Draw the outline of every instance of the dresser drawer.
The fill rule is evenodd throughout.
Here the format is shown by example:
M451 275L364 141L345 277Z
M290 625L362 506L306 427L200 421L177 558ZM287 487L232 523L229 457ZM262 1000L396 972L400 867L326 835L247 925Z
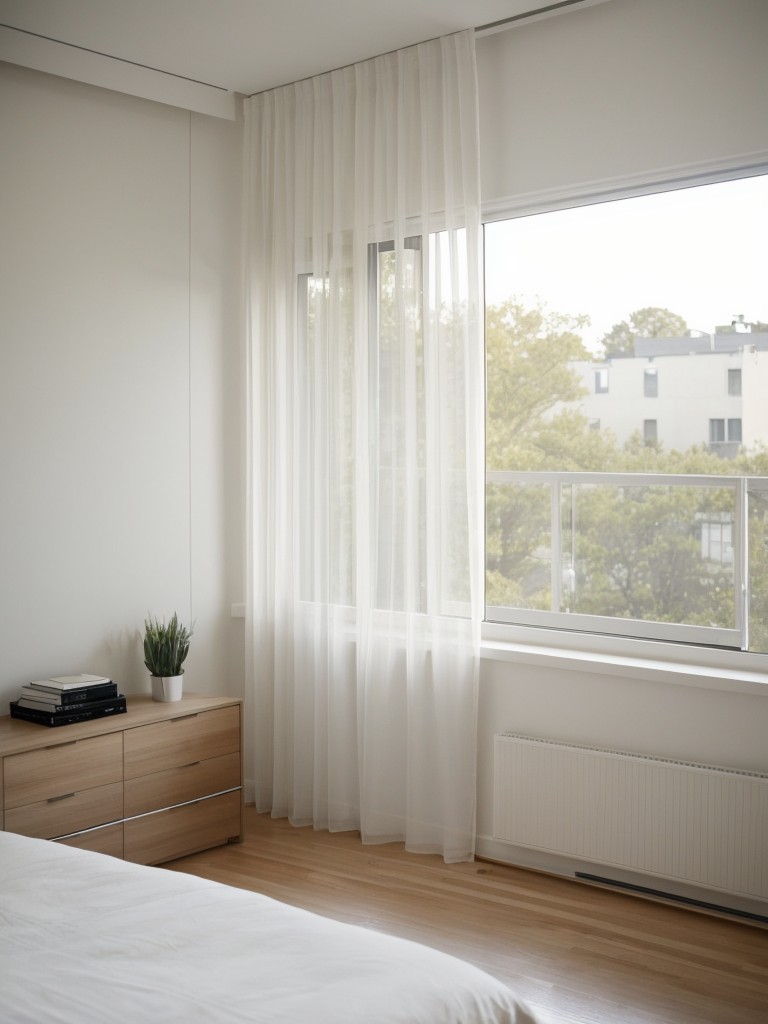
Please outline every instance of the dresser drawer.
M185 766L207 758L240 751L240 720L239 705L192 714L126 731L124 739L124 771L126 780L147 774Z
M92 829L70 837L54 840L60 844L106 854L123 859L123 824L119 823L100 828Z
M241 835L241 792L237 791L125 821L124 826L124 859L138 863L155 864L223 844L232 839L239 839Z
M240 786L241 780L240 753L231 753L184 766L126 780L124 792L124 814L126 818L160 809Z
M109 822L121 821L123 814L123 786L122 781L103 786L99 786L47 800L7 809L5 813L5 827L7 831L39 838L50 839Z
M37 750L7 756L4 760L4 787L6 818L6 830L19 832L8 823L9 808L32 804L106 785L121 782L123 770L122 736L120 732L71 742L64 742Z
M61 729L49 730L8 716L0 716L0 828L144 863L157 863L242 838L241 701L186 693L179 703L154 702L149 695L131 696L124 715L84 721Z

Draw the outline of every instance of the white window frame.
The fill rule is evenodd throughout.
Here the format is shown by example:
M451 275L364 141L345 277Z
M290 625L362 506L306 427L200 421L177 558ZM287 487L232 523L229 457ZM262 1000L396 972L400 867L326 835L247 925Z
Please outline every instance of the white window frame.
M748 693L768 694L768 658L767 654L647 638L621 636L615 632L597 633L583 631L573 622L560 626L486 620L482 626L483 656L488 659L571 669ZM727 160L685 165L531 193L484 202L482 210L483 225L509 219L685 188L768 174L768 154L751 162Z

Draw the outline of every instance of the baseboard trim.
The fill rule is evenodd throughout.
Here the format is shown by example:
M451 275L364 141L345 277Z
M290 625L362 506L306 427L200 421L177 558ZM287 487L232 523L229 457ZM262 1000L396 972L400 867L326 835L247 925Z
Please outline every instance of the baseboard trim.
M487 836L478 836L476 842L476 855L479 859L541 872L575 880L585 884L596 884L629 894L664 901L708 913L735 917L745 922L763 927L768 926L768 902L734 893L722 892L667 879L624 870L613 865L598 864L547 851L510 844Z

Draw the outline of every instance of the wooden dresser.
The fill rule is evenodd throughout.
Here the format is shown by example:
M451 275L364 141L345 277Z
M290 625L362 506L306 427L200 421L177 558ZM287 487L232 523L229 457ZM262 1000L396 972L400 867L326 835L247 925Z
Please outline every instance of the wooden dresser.
M138 863L155 864L242 838L242 708L240 699L186 695L181 702L159 703L146 696L127 696L127 713L88 722L52 728L0 716L0 827L6 830L111 854Z

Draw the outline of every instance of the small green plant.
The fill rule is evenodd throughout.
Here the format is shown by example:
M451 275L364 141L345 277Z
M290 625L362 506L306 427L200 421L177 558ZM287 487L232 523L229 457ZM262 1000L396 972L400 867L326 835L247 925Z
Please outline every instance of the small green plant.
M145 621L144 650L144 663L152 676L165 678L184 674L182 666L188 654L193 627L187 628L179 620L176 612L167 622L149 616Z

